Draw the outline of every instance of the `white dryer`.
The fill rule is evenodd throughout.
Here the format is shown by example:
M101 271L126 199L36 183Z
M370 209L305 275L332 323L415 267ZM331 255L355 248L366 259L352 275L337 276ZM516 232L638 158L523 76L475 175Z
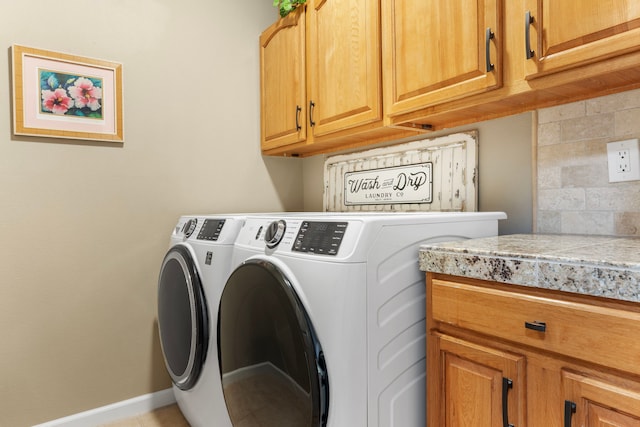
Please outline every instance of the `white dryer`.
M246 217L241 215L223 215L219 216L182 216L171 234L170 247L161 265L158 283L158 322L161 345L166 367L172 380L176 400L185 417L193 427L213 426L218 427L231 427L231 423L223 399L220 379L217 346L217 316L220 294L232 268L233 245Z
M220 300L218 351L224 399L234 425L262 426L397 427L425 427L425 369L425 282L418 266L419 246L424 243L490 236L498 234L498 220L506 218L504 213L397 213L315 214L249 217L236 239L234 262L237 266L227 281Z

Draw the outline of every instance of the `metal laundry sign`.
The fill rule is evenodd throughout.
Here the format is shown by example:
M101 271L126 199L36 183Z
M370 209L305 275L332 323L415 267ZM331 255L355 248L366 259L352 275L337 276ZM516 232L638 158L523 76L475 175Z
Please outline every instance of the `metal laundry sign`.
M432 162L427 162L412 165L366 170L367 171L348 172L344 174L344 205L393 204L424 203L431 203L433 186Z

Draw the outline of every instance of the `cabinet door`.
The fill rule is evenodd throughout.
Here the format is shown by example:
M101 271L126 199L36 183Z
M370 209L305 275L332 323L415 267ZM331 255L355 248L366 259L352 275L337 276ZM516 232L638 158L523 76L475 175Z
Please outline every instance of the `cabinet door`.
M261 34L260 41L261 109L261 145L263 150L271 149L306 140L306 93L305 70L305 17L303 8L298 8L295 12L291 13L285 18L279 20Z
M309 41L308 52L309 117L313 135L318 136L376 121L382 118L381 93L379 0L311 0L307 8Z
M602 60L630 52L640 50L640 3L636 0L592 0L570 1L544 0L525 0L524 23L524 30L528 37L529 48L523 46L531 58L526 61L526 71L529 78ZM532 18L530 24L526 18L527 11Z
M622 384L616 384L612 381L605 381L582 374L564 370L562 374L563 389L565 397L564 408L564 422L563 426L568 427L574 426L595 427L640 427L640 390L630 388Z
M443 390L438 394L442 398L438 406L441 416L440 425L448 427L490 427L514 424L520 426L524 424L525 357L480 345L446 335L438 335L437 339L441 369L439 382Z
M493 0L384 0L382 9L383 27L384 93L386 114L391 116L405 112L486 91L500 86L502 82L502 46L501 1ZM494 34L493 38L487 38L487 34Z

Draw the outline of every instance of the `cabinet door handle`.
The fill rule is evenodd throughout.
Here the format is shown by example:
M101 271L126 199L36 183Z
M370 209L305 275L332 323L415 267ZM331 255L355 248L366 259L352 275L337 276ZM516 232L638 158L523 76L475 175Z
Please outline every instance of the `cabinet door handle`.
M502 387L502 394L503 426L506 427L514 427L514 425L509 423L508 418L508 394L509 390L513 388L513 382L511 379L504 377Z
M544 322L537 321L529 322L525 321L525 328L536 331L541 332L546 332L546 323Z
M495 38L495 34L492 32L490 27L486 29L485 45L486 61L486 72L488 73L494 70L495 68L494 64L492 62L491 64L490 49L490 41Z
M526 59L533 59L535 52L531 49L530 34L530 27L534 21L534 17L532 16L530 11L527 11L525 15L525 43L526 55Z
M309 108L309 119L310 125L311 127L315 126L315 122L313 120L313 110L315 106L315 103L312 101L310 101Z
M301 127L299 123L300 114L302 110L302 109L298 104L296 107L296 130L299 131L301 130Z
M564 427L571 427L572 417L572 416L576 411L576 403L573 402L568 400L565 400L564 415Z

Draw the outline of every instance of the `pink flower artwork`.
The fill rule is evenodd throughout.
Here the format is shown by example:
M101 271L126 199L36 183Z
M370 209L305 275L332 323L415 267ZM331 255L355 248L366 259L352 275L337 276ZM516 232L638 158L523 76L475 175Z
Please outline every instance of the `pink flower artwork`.
M13 135L87 141L102 141L112 143L122 143L124 139L123 111L122 64L105 60L68 53L58 52L13 44L11 48L12 100L12 127Z

